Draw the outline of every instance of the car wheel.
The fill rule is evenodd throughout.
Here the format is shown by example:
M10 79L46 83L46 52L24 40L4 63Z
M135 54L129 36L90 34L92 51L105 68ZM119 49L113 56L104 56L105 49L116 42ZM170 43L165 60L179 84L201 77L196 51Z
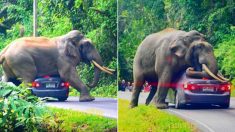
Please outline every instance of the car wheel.
M225 108L225 109L229 108L230 104L231 103L223 103L225 104L220 104L221 108Z
M67 97L63 97L65 98L58 98L59 101L63 101L67 100Z
M180 104L180 100L178 92L176 93L175 102L175 107L176 109L180 109L185 107L185 104L181 103Z

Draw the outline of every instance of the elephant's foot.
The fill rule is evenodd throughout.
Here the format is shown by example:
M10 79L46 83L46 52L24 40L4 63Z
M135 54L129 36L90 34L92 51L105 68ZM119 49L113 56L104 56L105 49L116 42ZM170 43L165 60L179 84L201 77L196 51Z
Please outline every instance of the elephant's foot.
M159 109L167 109L168 107L168 103L164 103L166 102L162 103L156 103L156 107Z
M145 105L149 105L151 101L152 100L146 99Z
M95 98L93 96L89 95L80 95L79 101L82 102L87 102L95 100Z
M136 105L131 103L129 106L129 108L133 108L138 106Z
M150 103L151 102L145 102L145 104L147 107Z

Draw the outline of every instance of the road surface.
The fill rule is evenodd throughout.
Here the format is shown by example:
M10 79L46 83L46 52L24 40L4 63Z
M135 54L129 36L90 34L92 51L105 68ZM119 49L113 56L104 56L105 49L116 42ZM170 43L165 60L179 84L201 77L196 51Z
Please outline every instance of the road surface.
M185 109L175 109L171 103L170 108L165 110L166 111L174 114L180 117L185 119L190 122L196 126L197 126L198 130L202 132L235 132L235 127L234 129L235 123L235 98L231 98L230 104L230 108L228 109L222 109L218 106L209 106L211 107L206 106L200 107L196 106L192 106L188 107ZM119 98L126 99L130 100L131 96L131 92L119 92L118 95ZM139 103L144 103L148 93L140 93Z
M59 102L54 100L48 101L45 104L48 106L56 107L60 108L76 110L92 114L100 115L111 118L116 118L117 120L117 99L111 98L100 98L96 97L96 98L94 101L90 102L79 102L79 98L77 97L69 97L67 101L63 102Z

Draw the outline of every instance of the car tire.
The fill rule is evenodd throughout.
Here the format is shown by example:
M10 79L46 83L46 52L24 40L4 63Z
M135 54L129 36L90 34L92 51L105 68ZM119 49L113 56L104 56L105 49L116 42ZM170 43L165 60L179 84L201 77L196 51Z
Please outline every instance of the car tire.
M231 103L223 103L225 104L220 104L221 108L227 109L228 107L229 109L230 104Z
M180 104L180 100L178 92L176 92L175 103L175 107L176 109L180 109L185 107L185 104L181 103Z
M63 101L67 100L67 97L63 97L65 98L58 98L59 101Z

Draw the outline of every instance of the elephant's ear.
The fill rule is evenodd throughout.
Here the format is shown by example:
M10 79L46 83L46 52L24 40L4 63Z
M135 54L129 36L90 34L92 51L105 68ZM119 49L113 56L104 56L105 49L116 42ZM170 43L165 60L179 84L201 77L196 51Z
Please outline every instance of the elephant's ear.
M170 51L178 57L181 58L184 56L185 56L186 52L186 47L182 41L183 40L177 40L173 42L170 46Z
M76 46L75 48L75 44L74 46L72 40L66 40L65 45L65 55L69 56L70 57L77 57L78 56Z

